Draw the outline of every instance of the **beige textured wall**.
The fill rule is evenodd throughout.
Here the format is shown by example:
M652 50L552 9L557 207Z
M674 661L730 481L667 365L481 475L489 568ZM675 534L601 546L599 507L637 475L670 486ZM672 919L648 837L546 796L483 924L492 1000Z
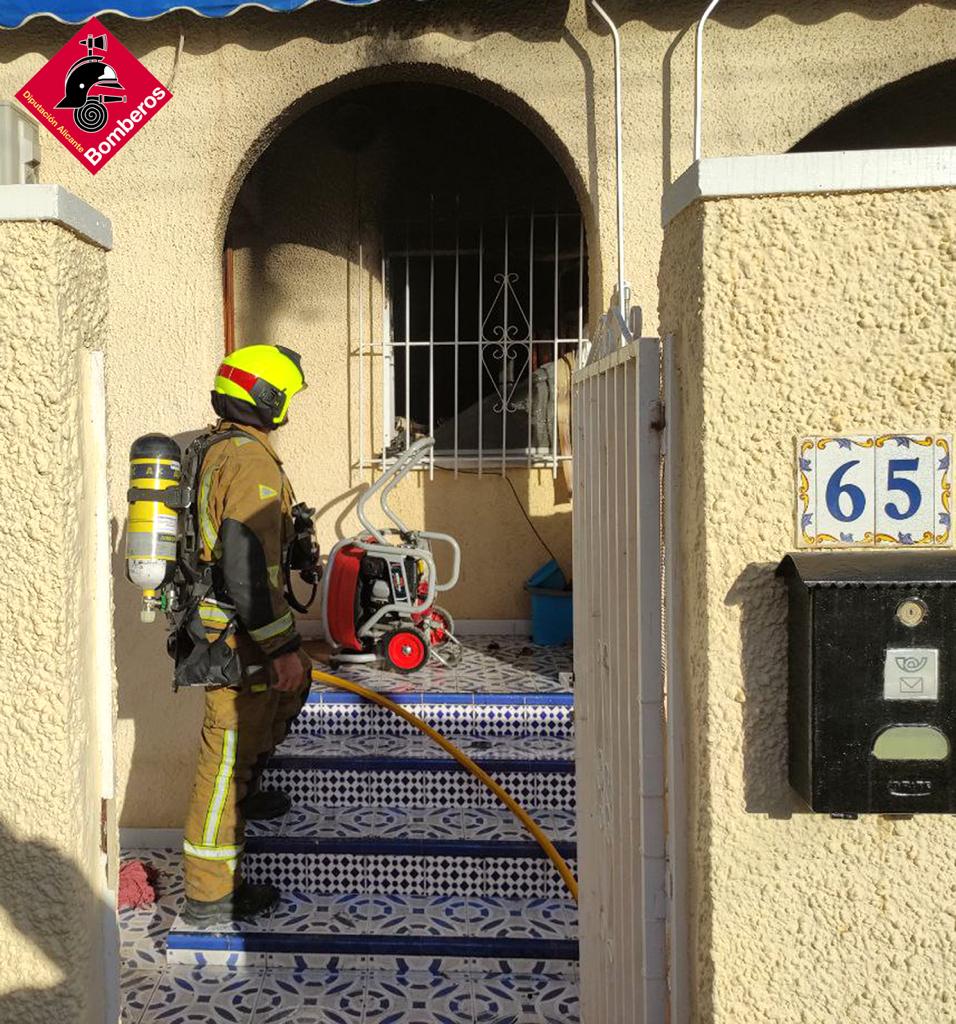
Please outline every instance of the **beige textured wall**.
M296 112L359 81L428 78L478 91L524 120L549 143L582 200L588 227L593 312L605 307L607 282L614 277L613 85L610 38L578 0L543 4L538 0L445 0L439 5L400 0L358 11L320 2L292 16L250 11L219 21L178 14L142 24L108 17L104 20L161 81L169 82L181 26L186 44L172 85L173 101L95 179L52 139L44 139L42 180L61 182L111 217L116 235L110 278L111 501L115 518L119 708L119 769L124 825L174 826L181 822L194 763L199 694L171 696L160 628L145 629L138 621L135 592L121 578L127 446L140 433L157 429L175 434L201 426L208 416L206 378L222 350L220 257L224 228L238 187L258 153ZM709 29L705 153L784 152L819 122L880 84L954 55L952 5L901 0L806 0L797 7L779 0L739 0L721 9ZM628 192L627 273L654 329L662 188L686 167L691 154L693 58L691 26L700 13L700 2L640 1L607 5L622 24L626 59L625 182ZM11 96L76 29L41 20L0 36L0 95ZM516 520L501 531L490 483L469 492L489 538L485 551L470 551L462 593L494 587L492 542L507 541L509 558L533 560L525 527ZM526 489L536 515L556 524L555 538L567 537L545 483ZM292 479L309 473L310 443L289 441L286 454ZM331 315L344 315L344 295L329 295ZM312 416L321 412L314 390L301 405ZM323 505L330 497L304 493L302 497ZM328 379L335 390L345 386L340 376ZM444 489L434 500L437 523ZM337 421L336 446L346 426Z
M792 470L794 436L849 431L860 425L952 429L956 406L954 386L956 319L956 190L698 202L675 219L667 232L660 280L662 326L676 334L683 438L680 514L684 616L672 643L680 653L680 673L687 700L693 817L689 830L697 890L693 891L696 1021L730 1024L742 1021L882 1024L955 1019L950 975L956 954L952 894L956 821L931 815L900 822L870 816L851 823L805 813L787 784L785 595L774 565L793 545L794 493Z
M0 764L0 1020L103 1021L104 923L116 917L107 903L100 847L100 751L96 745L95 681L83 650L90 586L80 567L90 563L90 512L84 491L81 365L92 347L102 347L107 296L104 253L52 224L1 224L0 229L0 445L0 557L5 568L0 577Z

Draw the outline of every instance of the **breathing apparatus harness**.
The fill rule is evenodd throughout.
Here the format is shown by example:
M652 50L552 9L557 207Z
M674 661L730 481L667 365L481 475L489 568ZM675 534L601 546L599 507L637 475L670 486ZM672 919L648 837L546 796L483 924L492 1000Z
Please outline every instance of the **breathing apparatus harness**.
M241 428L203 434L192 441L181 455L176 441L158 434L137 439L131 449L130 524L127 545L127 578L143 587L143 620L152 622L158 609L166 615L168 623L167 651L174 660L174 690L190 686L233 686L240 682L243 674L236 649L227 641L239 631L238 615L232 615L214 640L209 641L200 613L200 603L225 592L219 565L202 562L198 499L200 470L211 447L236 437L259 441ZM282 555L286 599L291 607L304 614L314 602L322 573L314 523L315 510L300 502L292 506L293 536ZM305 603L296 598L292 585L293 572L313 588Z

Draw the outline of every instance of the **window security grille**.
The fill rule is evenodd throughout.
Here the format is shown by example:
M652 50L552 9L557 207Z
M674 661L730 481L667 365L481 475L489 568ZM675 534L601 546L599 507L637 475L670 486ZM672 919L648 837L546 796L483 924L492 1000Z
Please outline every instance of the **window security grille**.
M437 441L429 468L506 473L509 467L549 467L556 476L560 462L571 459L561 426L567 422L571 372L587 359L586 258L583 225L578 213L550 212L467 220L457 217L388 225L381 251L381 336L376 343L367 337L363 310L359 320L359 396L363 424L379 386L384 445L366 444L364 427L360 425L359 466L384 465L421 436L432 435ZM380 356L381 382L366 380L369 355Z

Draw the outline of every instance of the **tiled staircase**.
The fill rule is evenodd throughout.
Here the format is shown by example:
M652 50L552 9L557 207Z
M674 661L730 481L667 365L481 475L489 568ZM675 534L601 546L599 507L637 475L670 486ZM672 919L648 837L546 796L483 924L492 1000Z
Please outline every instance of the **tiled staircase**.
M201 990L205 979L230 970L237 980L258 975L261 983L249 1016L233 1018L263 1024L288 1020L397 1024L531 1022L572 1024L577 1018L576 910L555 869L511 814L476 780L410 724L347 693L316 686L292 734L272 760L263 784L284 789L293 797L293 808L284 819L250 827L244 870L251 881L270 880L284 890L281 903L265 920L208 933L190 929L177 917L163 940L167 968L149 1001L137 996L127 1021L178 1020L175 1016L151 1016L151 1005L167 1006L163 987ZM406 678L365 669L349 671L350 678L384 691L444 733L507 788L532 813L574 868L575 839L572 693L560 683L570 668L570 652L531 648L522 641L473 637L457 670L437 668Z

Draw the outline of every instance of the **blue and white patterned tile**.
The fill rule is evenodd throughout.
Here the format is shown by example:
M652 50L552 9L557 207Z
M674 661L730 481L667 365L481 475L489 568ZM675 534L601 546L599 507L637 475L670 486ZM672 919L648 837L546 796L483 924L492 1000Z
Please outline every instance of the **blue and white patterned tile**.
M291 811L282 835L292 838L388 838L427 839L462 839L462 811L456 807L388 807L367 805L355 807L307 807Z
M510 899L562 898L565 891L561 878L549 860L538 857L518 858L488 858L482 882L483 886L479 892L472 894Z
M247 881L258 884L267 883L275 885L281 890L291 890L312 891L322 889L317 873L317 858L302 855L294 853L260 852L247 852L243 859L243 874ZM333 887L331 891L349 891L340 885Z
M245 826L245 831L246 837L261 836L277 836L282 834L286 819L289 812L279 817L267 820L246 821Z
M480 962L477 958L455 957L400 956L391 958L391 963L386 971L380 958L369 957L368 971L381 975L390 972L397 975L420 974L431 974L460 979L470 979L481 973Z
M362 838L374 834L369 831L369 816L360 813L367 810L379 811L362 807L323 807L305 806L290 810L283 825L282 835L286 837L305 838Z
M569 899L536 898L525 900L504 899L497 896L471 900L470 905L473 916L469 934L476 938L535 938L561 941L574 938L577 932L577 911L574 902Z
M309 884L297 887L308 891L343 893L363 893L367 890L371 858L363 855L319 854L309 858L311 864L309 876L312 880Z
M338 972L271 969L265 975L256 1006L254 1020L255 1024L362 1024L367 976L364 971L344 971Z
M267 966L270 971L315 972L330 974L354 973L366 970L368 958L364 955L354 954L309 953L286 951L286 952L270 952L267 957Z
M558 808L539 809L535 808L530 813L534 819L551 839L570 842L576 842L577 834L576 809Z
M359 934L367 928L369 913L368 902L364 897L352 894L338 895L314 892L290 891L282 894L269 922L269 931L296 934Z
M566 738L574 741L574 716L573 707L566 705L538 704L527 704L526 709L526 724L527 735L542 735Z
M167 934L176 916L176 896L167 896L163 901L146 908L125 908L118 913L120 932L120 963L125 968L139 968L149 970L160 970L166 963L165 947Z
M463 813L464 836L469 839L511 841L531 839L529 834L521 823L508 808L498 804L494 806L481 808L464 808ZM527 812L552 840L574 841L576 829L576 812L572 810L541 809L527 806Z
M139 1024L162 975L162 971L127 970L121 973L121 1024Z
M524 840L528 838L528 834L521 822L506 808L496 806L494 807L468 807L463 810L463 826L465 839L474 840L488 840L511 841Z
M461 663L452 670L433 662L412 676L400 676L376 667L342 665L338 674L381 692L408 693L417 691L459 693L501 692L557 692L560 688L558 673L571 670L573 658L570 648L538 648L521 638L480 636L463 638ZM317 684L317 690L331 689L324 684Z
M475 1011L475 1024L499 1024L503 1021L520 1021L524 1024L579 1024L580 1010L577 984L572 979L542 975L501 975L477 980L473 987Z
M419 868L424 879L424 887L418 888L415 894L430 895L434 893L443 895L470 896L481 894L485 891L486 864L482 858L446 856L427 856L419 859ZM391 889L378 891L397 891Z
M436 809L428 807L407 807L391 809L393 817L387 828L379 833L382 837L393 838L422 839L463 839L462 812L460 808L449 807Z
M167 950L166 959L168 965L180 969L206 970L210 969L222 972L261 972L267 965L267 954L257 951L235 950L204 950L172 948Z
M365 1014L362 1024L474 1024L474 1008L472 986L467 980L427 973L412 973L401 975L381 975L373 973L369 975L365 996Z
M162 976L141 1019L141 1024L250 1024L263 978L261 972L223 972L208 968L202 970L177 967L170 967Z
M467 936L472 927L475 914L469 898L457 896L409 896L382 895L368 897L370 933L378 935L427 936Z

